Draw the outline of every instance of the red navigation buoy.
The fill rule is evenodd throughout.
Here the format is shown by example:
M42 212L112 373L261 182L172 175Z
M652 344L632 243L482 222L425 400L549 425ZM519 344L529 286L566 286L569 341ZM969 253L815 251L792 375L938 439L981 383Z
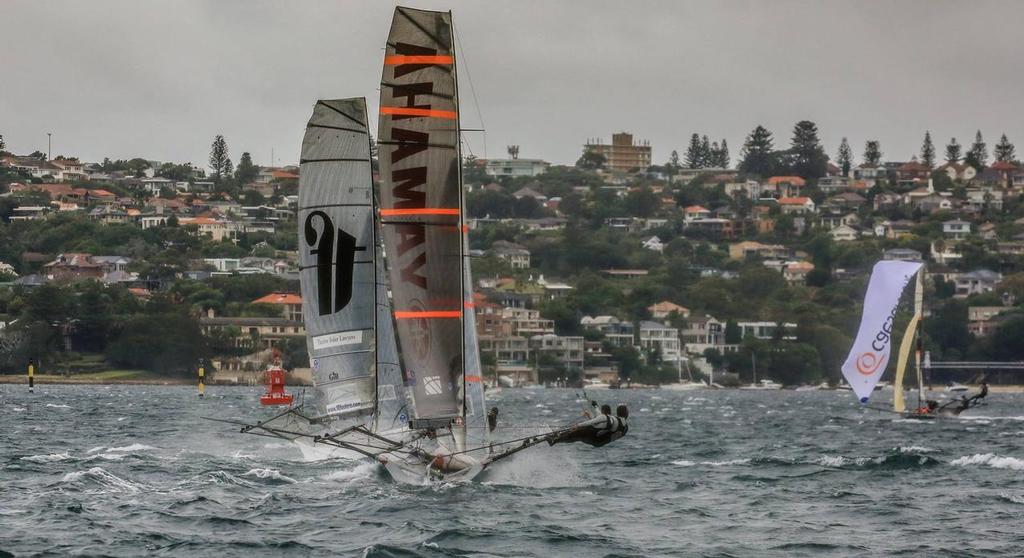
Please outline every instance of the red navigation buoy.
M265 406L278 405L291 405L294 399L293 395L285 392L285 371L281 368L279 359L275 357L275 363L266 371L267 385L267 392L260 397L260 403Z

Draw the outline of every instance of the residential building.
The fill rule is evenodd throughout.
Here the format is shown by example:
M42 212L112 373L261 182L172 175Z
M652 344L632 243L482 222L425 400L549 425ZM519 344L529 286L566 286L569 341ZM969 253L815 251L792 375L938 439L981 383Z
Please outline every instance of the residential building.
M530 252L524 247L514 243L502 240L493 242L490 250L490 254L507 263L514 269L526 269L530 267Z
M299 322L303 322L302 303L302 297L298 294L282 292L274 292L252 301L252 304L266 304L280 306L283 318L293 321Z
M533 177L544 173L550 165L548 162L538 159L526 159L513 158L509 159L488 159L485 163L485 173L490 176L497 177Z
M729 245L729 258L735 260L745 260L751 258L788 258L791 254L789 249L782 245L770 244L764 244L754 241L743 241Z
M611 344L618 347L631 346L634 344L634 325L630 322L624 322L613 316L604 315L595 317L585 316L581 319L581 324L584 328L601 332L604 336L605 340Z
M987 336L998 327L998 322L995 318L1007 310L1008 308L1004 306L970 306L968 309L968 329L971 334L980 337Z
M803 190L806 186L806 180L798 176L774 176L769 178L766 185L762 188L762 192L774 193L773 197L780 198L788 198L801 197Z
M691 354L702 355L704 351L710 348L720 349L724 344L724 323L709 315L689 318L687 324L681 335L686 351Z
M806 214L815 212L815 205L812 199L808 197L800 196L802 197L780 197L778 201L781 211L786 214Z
M640 347L643 351L656 350L660 352L662 361L674 363L679 362L681 358L681 344L678 329L658 322L648 321L641 321L639 325L639 335Z
M738 321L736 323L740 331L741 339L745 339L751 337L761 340L770 340L775 338L778 333L779 323L775 321ZM795 341L796 337L795 332L797 327L797 323L785 322L782 325L781 339L789 341Z
M954 296L958 298L965 298L972 295L992 292L995 288L1002 280L1002 274L986 269L980 269L967 273L961 274L956 280L956 292Z
M687 227L702 231L712 236L722 239L731 239L736 237L736 231L734 221L728 219L712 218L706 218L704 219L696 219L689 222Z
M943 234L947 237L959 240L966 238L971 234L971 223L963 220L956 219L943 222L942 224Z
M591 152L603 155L605 159L604 168L614 171L627 172L645 171L651 164L651 147L649 141L635 142L632 134L625 132L620 132L612 135L612 144L603 144L600 139L589 140L584 146L584 152Z
M709 218L711 214L709 210L699 205L692 205L694 206L689 206L684 209L684 221L691 222L696 220Z
M800 261L801 262L791 262L787 263L782 273L787 282L791 284L801 284L805 282L808 273L814 270L815 267L813 263Z
M828 177L823 177L818 180L818 187L824 194L832 194L850 188L851 180L849 177L843 176L832 176Z
M549 356L569 369L575 369L582 370L584 366L584 338L580 336L559 336L552 333L530 336L529 345L531 350L537 354L538 362L545 356Z
M662 301L652 305L647 308L651 315L656 320L664 320L674 313L684 319L690 317L690 310L687 308L671 302L669 301Z
M233 335L232 339L235 346L251 348L257 350L280 346L287 339L305 338L305 329L302 322L281 318L239 317L216 317L210 315L200 318L200 326L206 335L217 333L221 335Z
M861 234L858 229L850 225L845 224L841 224L829 230L829 234L835 242L848 242L857 240Z
M914 261L923 261L922 253L916 250L907 248L894 248L883 251L883 260Z
M658 236L652 236L641 241L641 246L645 249L658 252L662 252L664 248L664 244L663 244Z
M511 334L516 336L529 337L540 334L554 333L554 321L549 319L542 318L539 310L520 308L508 307L503 309L501 314L502 318L510 324L511 328Z

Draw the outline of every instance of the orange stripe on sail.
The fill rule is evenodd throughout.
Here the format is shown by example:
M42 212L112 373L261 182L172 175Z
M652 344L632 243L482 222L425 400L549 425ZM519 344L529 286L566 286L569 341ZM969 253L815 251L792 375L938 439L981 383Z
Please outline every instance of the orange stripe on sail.
M384 115L401 116L429 117L453 120L457 119L457 113L453 111L413 108L409 107L400 107L380 106L380 114Z
M461 310L456 310L454 311L395 311L394 313L395 319L419 319L442 318L459 318L463 315Z
M454 64L454 57L450 55L386 55L384 61L384 65L425 64L431 65L444 64Z
M421 215L453 215L458 216L461 211L457 208L409 208L387 209L380 209L381 216L398 216Z
M475 303L470 301L466 301L465 303L464 301L464 307L468 309L476 308L475 307Z
M465 381L469 383L477 383L481 382L481 377L477 375L469 375L471 376L466 376Z

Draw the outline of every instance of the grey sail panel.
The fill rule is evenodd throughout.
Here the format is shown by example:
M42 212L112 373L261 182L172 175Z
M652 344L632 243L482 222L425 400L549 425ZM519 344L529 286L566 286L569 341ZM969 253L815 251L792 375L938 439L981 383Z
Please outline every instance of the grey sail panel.
M376 428L377 432L385 432L408 427L408 420L411 415L404 384L392 317L392 311L388 293L388 284L384 258L378 252L377 281L377 315L378 331L377 335L378 413Z
M317 415L338 418L359 417L372 414L376 403L375 260L374 215L369 141L364 98L340 100L319 101L307 126L302 146L298 212L300 279L303 298L303 315L307 332L307 344L316 392Z
M462 249L462 227L455 64L450 14L398 7L395 13L387 44L381 89L379 128L381 229L386 249L398 343L418 418L456 417L462 415L463 334Z
M476 329L475 313L474 304L468 304L465 312L464 339L466 369L465 373L466 407L467 444L469 448L478 448L486 446L490 439L486 417L487 413L484 390L483 375ZM464 269L464 282L465 300L471 303L474 301L470 265L467 257Z

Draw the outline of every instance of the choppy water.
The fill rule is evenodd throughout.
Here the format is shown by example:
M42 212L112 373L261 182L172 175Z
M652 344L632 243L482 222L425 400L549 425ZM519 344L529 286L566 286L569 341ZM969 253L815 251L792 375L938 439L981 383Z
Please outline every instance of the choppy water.
M226 425L200 421L199 416L243 417L260 414L252 388L209 388L207 398L199 401L191 388L134 386L43 386L32 396L21 386L0 386L0 556L44 555L119 556L533 556L921 556L947 554L970 556L1021 556L1024 552L1024 396L996 394L969 419L927 422L895 420L892 415L862 409L846 392L715 392L607 391L590 394L628 403L632 411L630 436L601 450L579 445L535 448L501 464L469 484L413 487L394 484L372 464L341 461L304 462L296 449L271 439L238 435ZM490 402L501 407L503 422L535 425L569 420L578 411L572 390L505 390Z

